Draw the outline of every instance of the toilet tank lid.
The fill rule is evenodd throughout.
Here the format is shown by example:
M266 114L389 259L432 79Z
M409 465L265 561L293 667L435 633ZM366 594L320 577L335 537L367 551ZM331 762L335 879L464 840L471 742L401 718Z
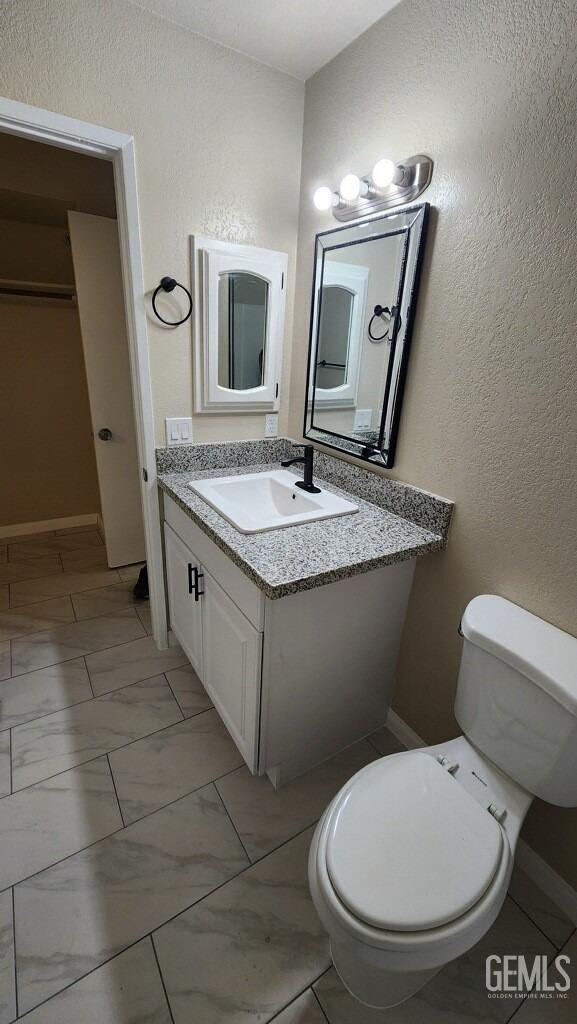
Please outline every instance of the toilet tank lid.
M461 629L466 640L495 656L527 677L573 714L577 716L577 639L533 614L505 599L495 595L482 595L474 598L467 606L461 621Z

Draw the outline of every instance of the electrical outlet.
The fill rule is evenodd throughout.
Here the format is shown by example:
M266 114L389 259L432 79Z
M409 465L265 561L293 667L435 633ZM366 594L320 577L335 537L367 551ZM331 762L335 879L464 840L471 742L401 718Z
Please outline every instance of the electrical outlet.
M269 414L265 416L265 437L269 438L278 436L278 414Z
M166 432L166 442L168 446L187 444L192 444L192 418L165 418Z
M370 429L372 417L372 409L358 409L355 414L354 421L354 430Z

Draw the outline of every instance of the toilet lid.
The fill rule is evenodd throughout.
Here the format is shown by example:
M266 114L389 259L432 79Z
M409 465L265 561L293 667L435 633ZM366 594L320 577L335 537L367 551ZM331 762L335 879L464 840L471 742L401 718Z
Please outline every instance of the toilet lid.
M416 931L431 929L456 919L477 903L493 879L503 856L503 834L498 822L430 755L415 751L383 758L361 771L343 788L332 811L327 838L326 862L330 880L340 899L354 915L366 923L383 930Z

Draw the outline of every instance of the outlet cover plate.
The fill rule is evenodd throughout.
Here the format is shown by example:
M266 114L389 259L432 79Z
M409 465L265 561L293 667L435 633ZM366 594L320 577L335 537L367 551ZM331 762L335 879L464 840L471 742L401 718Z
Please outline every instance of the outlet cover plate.
M265 416L265 437L269 438L278 436L278 414L273 413Z

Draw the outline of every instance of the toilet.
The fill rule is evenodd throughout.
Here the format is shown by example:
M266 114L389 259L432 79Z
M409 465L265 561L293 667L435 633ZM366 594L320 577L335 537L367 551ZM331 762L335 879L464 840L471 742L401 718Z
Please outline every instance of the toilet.
M497 919L509 885L520 828L534 795L559 806L577 806L577 639L499 596L484 595L474 598L465 609L460 628L464 640L454 713L464 735L441 744L391 755L371 763L350 779L327 807L315 831L309 858L309 882L313 901L330 938L333 965L350 993L367 1006L383 1009L402 1003L422 988L443 966L475 945Z

